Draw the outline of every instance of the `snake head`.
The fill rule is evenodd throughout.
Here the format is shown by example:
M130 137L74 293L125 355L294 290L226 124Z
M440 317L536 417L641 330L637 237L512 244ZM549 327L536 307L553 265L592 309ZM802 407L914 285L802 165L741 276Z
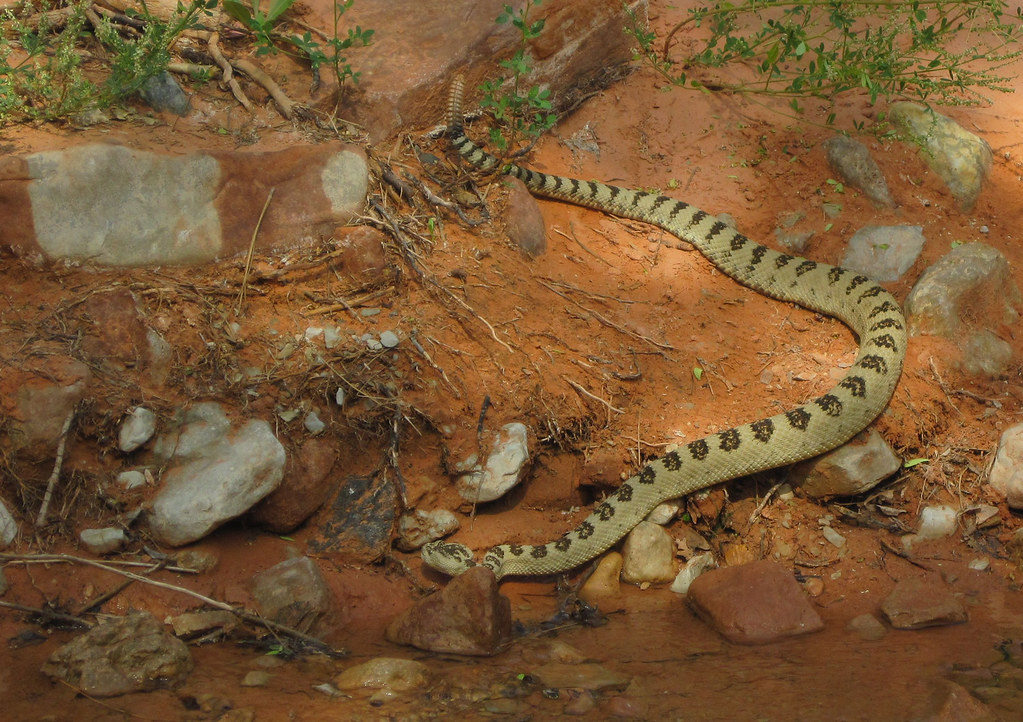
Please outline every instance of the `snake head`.
M435 541L422 546L421 555L426 564L435 569L451 576L457 575L477 565L472 552L469 548L461 544L450 542Z

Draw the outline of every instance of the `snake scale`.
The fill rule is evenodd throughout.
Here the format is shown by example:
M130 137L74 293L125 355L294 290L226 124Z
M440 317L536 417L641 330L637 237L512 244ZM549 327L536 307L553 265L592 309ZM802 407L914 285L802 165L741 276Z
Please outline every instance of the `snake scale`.
M505 164L500 170L523 181L532 193L653 224L693 244L718 269L740 283L764 295L837 318L851 328L860 340L859 352L851 368L837 384L821 396L785 412L722 431L688 443L651 462L603 501L574 529L553 542L537 545L503 544L486 552L481 562L499 578L511 575L544 575L570 570L608 549L640 522L657 504L724 481L813 457L841 445L872 422L888 404L900 376L906 347L905 321L898 302L878 284L854 271L776 252L743 236L713 216L686 203L666 196L537 172L515 164ZM475 167L484 171L497 169L501 162L465 136L462 117L463 82L459 78L453 84L447 110L447 135L454 148ZM461 544L439 541L423 546L422 557L429 566L452 576L477 564L470 549Z

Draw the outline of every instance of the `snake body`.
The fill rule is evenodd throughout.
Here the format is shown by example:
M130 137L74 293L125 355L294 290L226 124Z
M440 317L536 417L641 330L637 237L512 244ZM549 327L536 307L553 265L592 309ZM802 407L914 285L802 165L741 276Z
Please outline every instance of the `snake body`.
M872 422L888 404L900 376L906 347L905 320L899 305L887 291L873 281L850 270L780 253L748 239L711 215L684 202L661 195L543 173L509 163L500 170L523 181L532 193L653 224L693 244L720 271L757 292L837 318L851 328L860 340L859 353L847 374L822 396L784 412L695 440L649 463L602 502L576 528L550 543L535 545L505 544L489 549L481 562L499 577L513 575L543 575L567 571L599 555L623 537L659 503L728 480L813 457L841 445ZM459 154L480 170L496 170L501 162L466 136L462 119L462 81L454 81L447 111L447 136ZM471 551L462 544L439 541L423 546L422 557L429 566L453 576L477 564Z

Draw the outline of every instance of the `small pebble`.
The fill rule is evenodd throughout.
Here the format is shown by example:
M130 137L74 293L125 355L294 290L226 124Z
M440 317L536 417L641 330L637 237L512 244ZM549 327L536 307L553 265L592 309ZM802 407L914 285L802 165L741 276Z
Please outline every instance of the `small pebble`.
M267 685L271 678L271 676L268 672L260 670L252 670L247 673L241 682L241 686L246 687L262 687Z
M320 434L326 427L325 423L319 418L315 411L310 411L305 417L303 422L306 429L312 434Z
M381 345L386 348L393 348L397 346L399 342L399 338L393 331L387 330L381 333L379 340Z

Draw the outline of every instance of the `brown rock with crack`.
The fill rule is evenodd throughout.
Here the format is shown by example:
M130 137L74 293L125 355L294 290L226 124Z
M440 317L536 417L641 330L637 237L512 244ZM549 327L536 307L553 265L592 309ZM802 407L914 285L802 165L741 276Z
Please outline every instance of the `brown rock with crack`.
M787 637L818 631L824 627L822 621L789 571L769 559L739 566L714 570L697 577L690 587L687 599L699 617L730 641L745 644L763 644Z
M484 567L473 567L450 581L442 591L420 601L392 621L386 631L386 638L395 643L413 646L427 651L482 656L496 654L511 637L511 612L509 599L499 594L497 581L492 571Z

